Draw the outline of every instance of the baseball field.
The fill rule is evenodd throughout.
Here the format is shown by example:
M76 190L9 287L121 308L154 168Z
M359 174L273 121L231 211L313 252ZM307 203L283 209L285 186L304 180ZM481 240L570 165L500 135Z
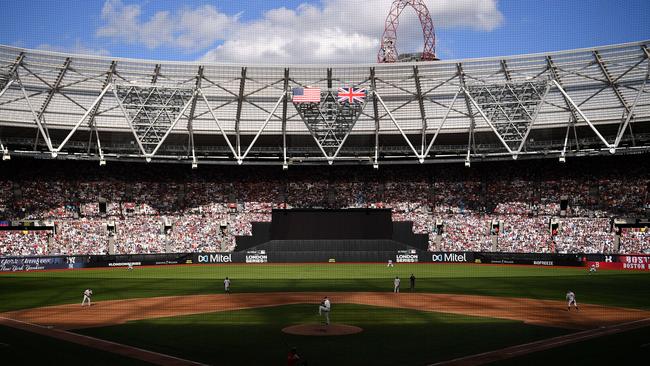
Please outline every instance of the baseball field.
M286 352L294 346L308 365L360 365L501 364L506 365L571 363L575 365L618 364L630 361L646 363L650 349L650 275L646 272L600 271L591 275L583 268L450 264L399 264L390 269L384 264L259 264L189 265L148 267L49 271L0 274L0 353L4 364L131 365L151 364L176 365L286 365ZM325 318L318 316L318 306L325 295L332 301L331 326L321 325ZM580 310L567 311L565 296L568 290L575 292ZM88 288L93 289L92 306L81 308L82 292ZM282 330L291 326L300 326L307 334L298 336ZM400 294L393 293L393 280L398 275L402 280ZM356 327L362 331L345 336L338 333L346 327ZM223 278L231 278L231 294L224 294ZM408 289L411 273L416 277L415 290Z

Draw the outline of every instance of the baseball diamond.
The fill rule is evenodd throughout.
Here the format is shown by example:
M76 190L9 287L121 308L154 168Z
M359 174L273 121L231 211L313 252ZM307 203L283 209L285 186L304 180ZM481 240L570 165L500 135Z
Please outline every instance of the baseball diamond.
M0 2L4 21L0 25L0 364L4 365L278 365L299 366L368 365L647 365L650 351L650 4L646 1L603 2L469 1L397 0L206 1L71 0L44 2Z

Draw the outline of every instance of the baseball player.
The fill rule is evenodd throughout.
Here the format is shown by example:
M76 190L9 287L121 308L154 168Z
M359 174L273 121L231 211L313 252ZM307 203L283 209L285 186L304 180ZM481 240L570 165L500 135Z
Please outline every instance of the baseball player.
M579 310L577 305L576 298L575 294L570 290L568 290L566 296L566 300L568 301L567 310L570 311L571 304L572 305L574 305L575 309L578 310Z
M94 292L90 289L86 289L83 293L83 297L82 304L80 305L84 306L87 300L88 303L88 306L91 306L91 297L93 293Z
M390 259L389 258L387 265L387 267L394 267L393 261Z
M396 276L394 280L394 293L399 293L400 285L400 281L399 277Z
M331 307L331 305L330 301L326 295L319 306L319 317L320 315L321 317L324 312L325 318L325 324L328 325L330 324L330 320L329 315Z
M133 265L130 261L127 266L127 270L131 271L132 269L133 271Z
M594 263L590 266L589 270L589 274L594 273L597 271L597 268L595 263Z
M227 276L224 281L224 287L225 293L230 293L230 284L231 282L229 278Z

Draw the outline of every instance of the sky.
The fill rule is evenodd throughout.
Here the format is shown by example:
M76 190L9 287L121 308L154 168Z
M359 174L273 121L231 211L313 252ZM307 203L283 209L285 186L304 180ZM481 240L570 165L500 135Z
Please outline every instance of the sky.
M0 9L3 16L0 25L0 44L53 51L146 59L259 64L370 63L375 62L387 15L393 0L212 0L0 0ZM436 33L436 54L444 60L482 57L501 56L589 47L650 39L650 0L423 0L431 14ZM423 42L419 20L412 8L407 7L400 16L397 48L400 53L421 51Z

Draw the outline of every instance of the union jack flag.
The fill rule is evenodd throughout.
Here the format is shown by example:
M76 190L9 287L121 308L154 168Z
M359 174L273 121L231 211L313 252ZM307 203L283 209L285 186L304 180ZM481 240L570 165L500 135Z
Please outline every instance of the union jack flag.
M338 88L338 103L363 103L366 97L366 89L349 87L351 88Z

